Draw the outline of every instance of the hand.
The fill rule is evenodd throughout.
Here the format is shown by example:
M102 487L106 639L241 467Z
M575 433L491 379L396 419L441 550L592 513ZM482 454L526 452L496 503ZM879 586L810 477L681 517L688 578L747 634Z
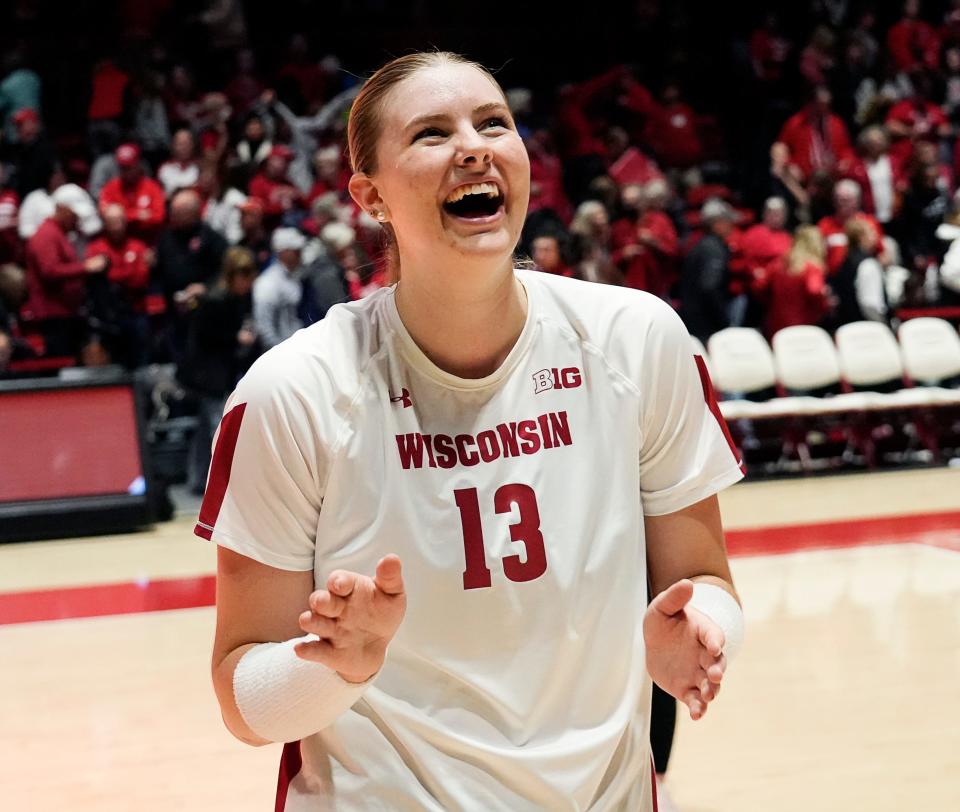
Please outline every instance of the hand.
M236 337L238 344L244 347L248 347L253 345L257 339L256 333L249 329L244 328L239 330Z
M718 695L727 660L721 651L725 642L723 632L717 624L695 609L686 607L693 594L693 583L685 579L675 583L654 598L647 610L644 619L647 669L653 679L662 689L687 705L692 719L697 720L705 714L708 704Z
M108 259L106 255L98 254L85 259L83 265L85 272L91 274L100 273L106 270L108 265Z
M652 231L646 228L639 228L637 231L637 238L643 243L647 245L656 245L656 239Z
M188 299L198 299L205 295L207 291L207 287L202 283L192 283L183 290Z
M323 664L339 673L344 680L357 683L365 682L383 666L387 647L404 617L406 602L400 559L395 555L388 555L379 561L373 578L338 569L328 576L327 589L314 591L309 598L310 610L300 615L299 623L302 630L320 636L320 641L297 644L295 651L300 658Z

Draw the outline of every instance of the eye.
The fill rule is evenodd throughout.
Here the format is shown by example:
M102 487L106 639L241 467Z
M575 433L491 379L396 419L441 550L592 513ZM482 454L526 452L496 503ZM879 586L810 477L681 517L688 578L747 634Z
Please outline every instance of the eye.
M486 120L483 125L485 127L491 126L495 127L504 128L509 128L509 126L505 119L501 117L493 117Z
M414 142L422 138L428 137L443 136L443 132L437 128L433 127L428 127L418 132L413 139Z

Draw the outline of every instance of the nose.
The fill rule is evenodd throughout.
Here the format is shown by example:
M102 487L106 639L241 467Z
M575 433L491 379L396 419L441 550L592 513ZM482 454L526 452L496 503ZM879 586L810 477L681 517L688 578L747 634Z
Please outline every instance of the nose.
M492 158L492 150L489 142L471 125L463 129L459 139L457 154L458 165L465 166L473 166L491 163Z

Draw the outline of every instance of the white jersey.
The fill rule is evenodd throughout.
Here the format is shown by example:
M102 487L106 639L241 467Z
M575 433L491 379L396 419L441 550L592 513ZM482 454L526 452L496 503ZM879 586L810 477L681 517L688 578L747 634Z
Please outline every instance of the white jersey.
M397 553L402 561L409 606L380 673L361 700L329 727L284 749L277 810L477 810L511 812L539 810L653 810L653 782L648 740L651 681L646 671L642 625L647 599L643 516L674 513L742 478L701 360L695 361L686 328L667 304L643 292L517 270L528 296L527 321L513 349L496 372L482 379L460 379L436 367L413 342L398 316L392 287L355 303L334 306L323 321L295 334L257 361L226 405L197 534L281 570L312 570L318 585L337 567L371 575L383 554Z

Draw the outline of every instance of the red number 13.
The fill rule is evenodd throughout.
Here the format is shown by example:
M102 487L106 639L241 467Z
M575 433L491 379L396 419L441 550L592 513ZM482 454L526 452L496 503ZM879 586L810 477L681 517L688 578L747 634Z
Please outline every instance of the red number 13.
M540 519L535 492L529 485L513 483L502 486L495 492L494 505L497 514L510 513L514 504L518 505L520 521L510 526L511 541L524 543L525 560L517 554L503 557L503 567L505 575L514 582L532 581L546 572L547 564L543 538L540 528ZM491 587L491 574L486 562L480 511L476 488L454 490L456 503L460 511L464 541L466 567L463 576L464 589Z

